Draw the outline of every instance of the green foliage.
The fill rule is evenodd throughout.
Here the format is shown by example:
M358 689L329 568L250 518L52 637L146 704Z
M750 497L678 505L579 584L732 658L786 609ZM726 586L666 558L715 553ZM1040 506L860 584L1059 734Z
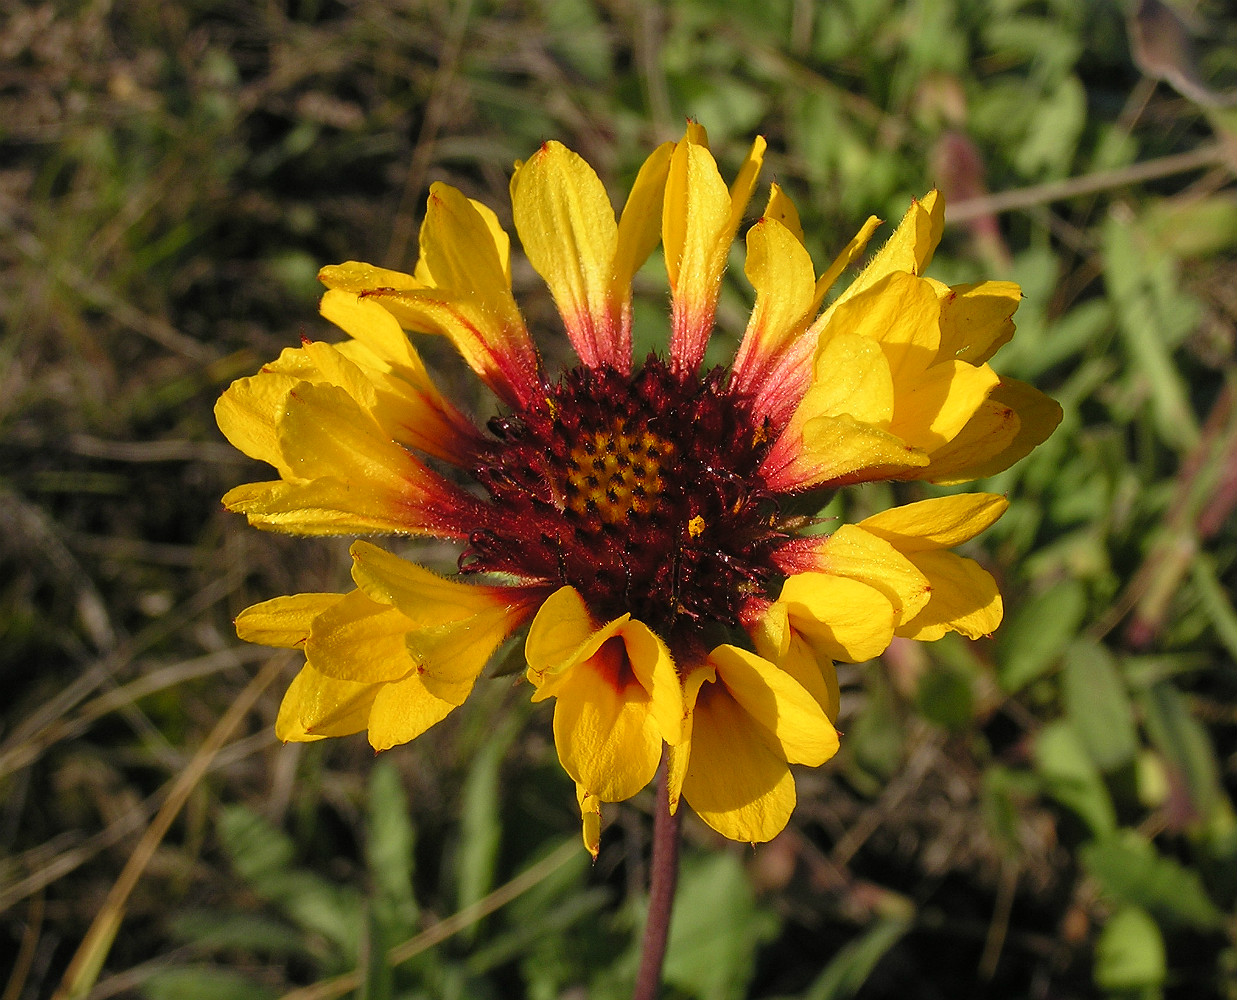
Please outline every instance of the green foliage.
M1152 844L1132 830L1124 830L1113 837L1088 843L1081 848L1079 858L1088 871L1100 884L1105 895L1120 905L1136 905L1169 923L1186 924L1205 930L1217 928L1222 924L1223 914L1207 894L1198 871L1185 867L1173 859L1160 856Z
M799 806L788 837L750 852L724 853L691 818L666 993L683 998L1025 996L1030 982L1055 995L1232 995L1237 965L1237 812L1234 808L1237 506L1237 200L1232 179L1234 112L1173 88L1191 75L1222 96L1237 82L1237 26L1215 0L1187 5L1196 32L1166 83L1123 21L1151 5L1012 0L776 0L760 4L554 0L236 4L20 4L4 18L5 86L0 97L0 669L11 684L0 738L5 954L34 949L5 996L48 996L167 782L268 653L236 647L231 622L241 608L275 594L343 588L347 546L259 534L222 515L217 498L249 469L217 436L210 410L221 388L304 336L329 335L315 311L319 265L353 258L409 268L427 184L442 178L495 207L504 221L510 164L555 137L586 155L617 196L650 148L699 117L728 175L756 131L771 142L766 173L794 198L819 272L871 212L896 221L908 200L938 183L955 209L929 274L951 282L1007 277L1023 285L1017 335L992 366L1048 391L1066 411L1056 435L1016 467L978 486L1010 497L1006 517L965 549L999 580L1007 618L992 640L897 644L881 664L843 665L838 761L799 777ZM377 761L361 739L281 751L260 734L229 747L178 819L132 898L97 987L102 996L265 998L335 975L355 976L350 995L383 998L629 996L642 906L647 801L611 807L597 865L580 848L520 896L393 966L385 957L579 839L573 792L556 761L546 711L527 703L519 641L458 717ZM665 345L665 275L656 254L638 278L634 328L640 353ZM709 360L727 361L745 325L752 295L734 251ZM516 290L552 371L564 351L547 294L516 254ZM937 495L936 489L879 484L830 506L829 516ZM417 347L463 403L471 391L442 342L422 337ZM278 699L254 708L253 734L269 733ZM873 902L894 893L916 902L894 912Z
M1105 925L1096 946L1095 983L1102 989L1110 993L1148 997L1159 995L1158 989L1166 979L1166 951L1162 935L1154 920L1137 907L1126 907L1116 912Z
M1067 718L1085 746L1092 760L1101 771L1112 772L1132 762L1138 749L1132 703L1112 654L1102 644L1081 640L1069 646L1063 659L1062 690L1063 704Z
M799 1000L846 1000L856 994L867 980L876 966L887 953L911 928L911 922L907 916L887 916L878 919L854 940L850 942L831 959L821 974L801 996Z
M672 919L664 974L665 981L699 1000L742 1000L754 966L757 947L777 934L778 922L774 914L758 904L742 866L731 853L720 852L710 856L692 858L683 866Z
M1021 689L1051 669L1081 625L1086 613L1086 598L1083 586L1077 580L1060 581L1024 604L1004 623L998 640L1000 655L998 663L999 678L1003 688L1012 693Z

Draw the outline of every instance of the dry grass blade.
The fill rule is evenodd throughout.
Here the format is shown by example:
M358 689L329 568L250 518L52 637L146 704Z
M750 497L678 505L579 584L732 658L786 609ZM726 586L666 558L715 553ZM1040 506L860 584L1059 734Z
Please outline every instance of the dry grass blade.
M123 918L126 902L175 818L223 745L263 693L284 669L288 661L287 656L279 655L271 658L240 694L212 731L169 791L168 798L137 845L72 959L52 1000L78 1000L86 995L96 979Z
M950 224L957 224L990 214L997 214L1030 208L1049 203L1098 193L1205 168L1231 166L1229 154L1222 146L1216 144L1202 146L1191 151L1134 164L1123 168L1082 175L1064 180L1010 190L957 202L949 207L946 221Z

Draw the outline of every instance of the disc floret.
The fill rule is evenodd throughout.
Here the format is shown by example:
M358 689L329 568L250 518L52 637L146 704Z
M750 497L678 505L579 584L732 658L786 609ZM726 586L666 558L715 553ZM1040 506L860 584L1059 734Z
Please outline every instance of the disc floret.
M660 359L652 355L635 375L625 375L612 368L575 367L533 404L488 422L494 440L481 450L472 473L489 494L491 519L485 528L474 533L460 563L464 571L503 573L575 587L602 621L629 611L675 645L676 633L705 624L737 626L739 609L747 597L768 592L779 575L770 557L787 536L777 528L776 505L757 472L768 447L766 429L724 386L725 373L719 369L701 378L676 374Z

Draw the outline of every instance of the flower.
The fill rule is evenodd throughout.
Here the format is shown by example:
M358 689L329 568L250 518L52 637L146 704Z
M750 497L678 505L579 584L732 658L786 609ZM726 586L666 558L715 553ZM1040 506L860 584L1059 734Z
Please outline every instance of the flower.
M575 784L586 844L596 854L602 803L626 800L648 784L665 756L671 807L685 799L704 822L731 839L764 842L784 828L796 801L792 764L819 766L838 750L836 662L877 657L896 635L931 640L953 630L972 638L995 629L1002 610L994 580L974 562L947 551L988 527L1006 509L1003 497L966 493L913 503L822 534L804 533L820 521L793 512L818 509L839 486L881 480L965 481L1005 469L1046 437L1061 416L1056 404L1029 386L998 376L986 362L1011 335L1020 290L1008 281L949 287L923 276L942 231L943 202L935 191L918 201L849 287L824 307L829 287L861 254L879 222L874 217L818 277L792 202L773 184L763 215L747 232L746 273L756 291L751 317L732 366L701 370L730 248L755 187L765 144L756 140L732 184L724 183L700 126L690 123L681 141L660 145L644 163L618 218L594 170L568 148L550 141L516 169L510 185L514 222L525 254L549 287L580 364L548 375L511 292L510 240L493 211L443 183L432 185L412 275L355 262L323 268L322 314L347 335L339 344L306 342L224 392L215 411L222 431L240 450L275 467L279 479L234 488L223 502L261 528L302 533L426 535L460 544L458 575L446 579L362 540L353 544L353 592L286 596L248 608L236 621L242 639L303 650L307 661L284 698L276 728L282 740L311 740L365 731L379 751L413 739L464 702L498 645L522 628L533 701L553 701L553 734L561 763ZM497 413L479 427L438 390L405 331L444 336L497 398ZM632 278L661 240L671 298L668 355L632 359Z

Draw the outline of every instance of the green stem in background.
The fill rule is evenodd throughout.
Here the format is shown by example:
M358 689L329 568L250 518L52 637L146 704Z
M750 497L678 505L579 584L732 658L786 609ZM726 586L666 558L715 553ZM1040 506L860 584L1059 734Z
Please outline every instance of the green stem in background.
M679 813L670 814L668 787L668 763L664 756L659 769L654 817L653 847L650 870L650 893L648 914L641 949L641 958L632 1000L654 1000L658 993L678 875Z

